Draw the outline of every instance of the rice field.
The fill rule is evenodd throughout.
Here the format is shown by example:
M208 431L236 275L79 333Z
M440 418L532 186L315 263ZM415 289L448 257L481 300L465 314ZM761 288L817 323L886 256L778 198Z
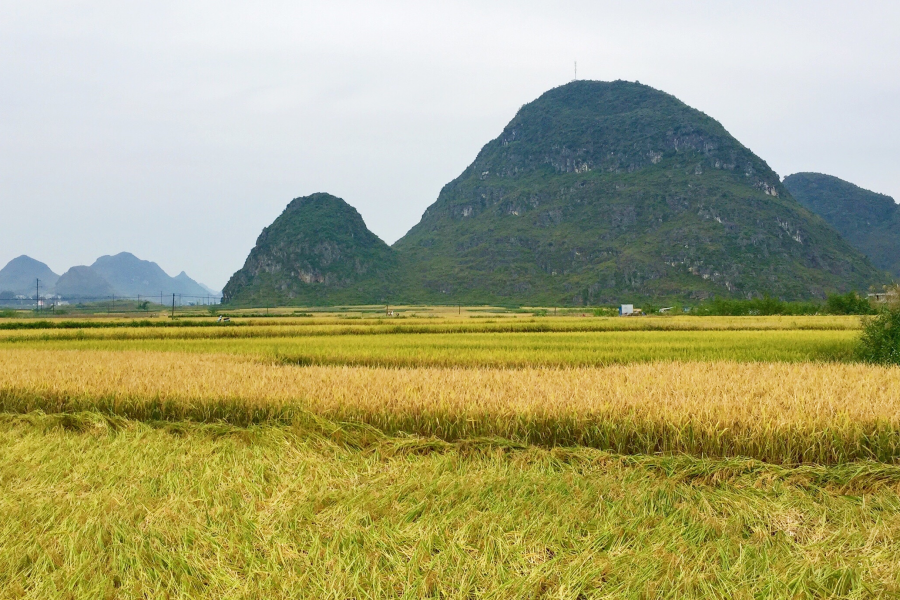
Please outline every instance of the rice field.
M242 598L343 600L349 598L537 599L702 598L892 598L900 594L900 512L898 467L869 462L837 467L812 466L787 469L746 459L706 460L687 457L624 456L585 448L546 449L485 440L450 444L424 438L383 436L371 429L337 428L326 422L288 427L266 425L246 428L179 423L160 426L93 415L35 415L0 417L0 598Z
M900 369L856 362L859 320L851 317L676 317L629 319L489 314L454 315L445 311L390 321L361 314L286 318L236 318L226 327L209 318L156 323L121 319L0 321L0 598L617 598L900 597L900 511Z

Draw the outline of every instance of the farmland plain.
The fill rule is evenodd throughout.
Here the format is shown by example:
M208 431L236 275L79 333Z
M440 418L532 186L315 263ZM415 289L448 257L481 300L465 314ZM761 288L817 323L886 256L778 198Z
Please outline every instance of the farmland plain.
M393 320L346 314L297 318L235 318L226 327L206 318L149 321L145 319L0 320L0 560L0 597L432 598L893 597L900 593L900 511L900 369L863 364L853 360L859 320L852 317L668 317L632 319L419 310L419 316Z

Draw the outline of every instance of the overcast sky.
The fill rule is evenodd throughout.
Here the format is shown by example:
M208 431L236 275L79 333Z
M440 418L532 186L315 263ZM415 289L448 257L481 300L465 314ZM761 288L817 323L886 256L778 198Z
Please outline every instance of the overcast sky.
M715 118L783 176L798 171L825 172L900 199L900 3L893 1L591 1L287 2L121 2L0 0L0 266L21 253L45 261L57 272L124 250L157 262L172 276L182 270L218 290L243 263L257 236L294 197L327 190L357 207L371 230L391 244L414 225L445 183L457 176L527 101L572 79L576 59L579 79L637 80L670 93Z

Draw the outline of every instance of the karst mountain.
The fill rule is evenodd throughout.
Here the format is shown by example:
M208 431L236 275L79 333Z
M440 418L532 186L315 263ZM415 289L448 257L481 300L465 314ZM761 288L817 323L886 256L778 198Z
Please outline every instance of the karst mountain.
M845 240L869 258L876 267L887 271L896 278L900 280L900 206L889 196L864 189L851 183L830 175L804 172L791 175L785 178L784 185L801 204L824 219L838 231Z
M13 299L19 296L32 298L38 293L42 296L59 296L65 299L89 301L113 297L128 298L140 298L165 302L175 293L181 302L205 303L209 300L218 300L220 294L196 282L183 272L175 277L168 276L157 263L140 259L128 252L122 252L115 255L105 255L99 258L90 266L81 265L70 268L61 276L54 273L46 264L24 255L14 259L0 270L0 299ZM40 288L36 287L40 279Z
M390 248L367 229L358 213L342 200L325 194L295 199L275 222L263 232L243 268L234 275L225 290L226 300L237 303L286 302L301 304L379 303L490 303L532 305L581 305L611 303L633 299L700 299L713 296L744 297L771 295L786 299L824 297L827 293L862 290L884 281L885 274L820 217L798 203L766 163L727 132L719 122L666 93L638 83L577 81L555 88L522 107L497 138L487 143L467 169L445 186L416 226Z

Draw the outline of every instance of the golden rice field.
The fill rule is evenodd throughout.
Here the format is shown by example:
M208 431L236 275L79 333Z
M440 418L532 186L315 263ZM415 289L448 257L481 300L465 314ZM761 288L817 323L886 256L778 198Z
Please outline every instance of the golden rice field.
M165 351L247 355L294 364L346 364L401 367L443 366L463 367L594 366L663 360L812 361L845 360L852 356L860 322L854 317L667 317L638 319L582 318L537 319L509 318L506 323L490 322L498 319L419 319L408 325L368 319L348 327L342 323L349 319L241 319L228 326L213 327L212 319L173 322L170 327L148 326L148 321L135 322L111 319L52 323L52 328L0 329L0 348ZM6 323L11 327L35 323Z
M0 319L0 341L104 339L181 339L284 338L327 335L430 334L586 332L635 331L773 331L832 330L855 331L861 326L857 316L810 316L712 317L680 316L636 318L582 317L536 318L530 315L486 315L483 319L448 316L381 318L345 316L325 318L237 318L228 325L217 325L213 318L190 318L171 321L158 318L144 319L105 317L72 320L62 319L42 320Z
M335 420L363 422L385 431L438 437L447 440L494 436L544 445L581 445L627 453L688 453L700 456L747 456L778 463L804 462L830 464L865 458L891 462L900 457L900 369L856 364L701 362L668 361L592 368L459 369L422 367L401 369L346 366L289 366L224 355L137 352L21 350L0 351L0 410L7 412L74 412L91 410L138 419L221 421L240 424L290 420L307 412Z
M627 456L578 447L549 449L492 441L440 442L429 438L389 436L327 423L241 428L183 423L161 426L91 414L0 416L0 598L346 599L351 598L513 599L782 598L896 598L900 591L900 467L868 462L832 467L816 466L785 468L745 459L707 460L688 457Z
M235 320L228 326L212 326L210 318L159 325L109 319L64 322L0 321L0 598L819 598L900 598L900 368L869 365L853 360L860 322L853 317L613 318L441 314L434 318L383 319L351 316Z

